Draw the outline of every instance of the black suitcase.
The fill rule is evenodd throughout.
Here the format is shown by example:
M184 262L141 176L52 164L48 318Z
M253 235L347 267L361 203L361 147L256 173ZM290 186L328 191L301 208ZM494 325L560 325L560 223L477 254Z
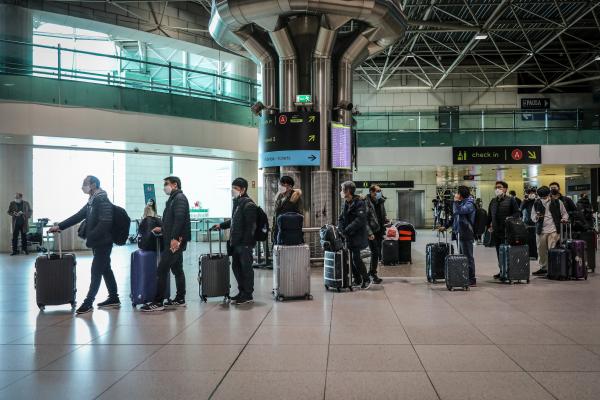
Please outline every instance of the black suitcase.
M411 254L412 246L412 242L408 240L399 240L398 243L398 263L407 263L412 264L412 252Z
M324 251L324 285L326 289L336 289L338 292L342 289L348 289L352 292L352 278L351 257L349 249L343 249L335 252L329 251Z
M561 224L560 233L561 239L560 246L549 250L548 255L547 278L553 280L568 280L571 268L571 252L565 247L566 241L566 236L563 227L564 224Z
M382 261L383 265L397 265L399 262L400 248L398 240L383 240L382 245Z
M537 259L538 257L537 246L537 238L536 227L534 226L529 225L527 226L528 234L528 239L529 255L530 259Z
M528 245L521 245L517 246L506 244L501 244L499 249L500 267L500 272L501 278L509 283L524 281L528 283L530 282L530 262Z
M212 253L212 245L211 230L207 234L209 241L209 254L201 255L199 261L199 272L198 277L200 297L203 302L207 302L207 297L218 297L223 296L223 302L227 302L230 297L230 263L228 255L222 253L222 232L219 230L219 253Z
M53 235L58 242L58 254L49 252L36 258L35 266L34 283L36 293L36 302L40 310L44 310L47 305L55 305L70 304L74 309L76 306L76 256L73 254L62 254L61 234Z
M465 290L469 290L470 286L469 267L468 258L464 255L460 253L460 246L457 246L459 254L450 254L445 257L445 266L444 270L445 274L445 281L447 289L450 291L457 287L463 288ZM458 239L456 243L460 243Z
M528 236L527 226L524 223L520 218L512 217L507 217L505 227L505 236L507 244L516 245L522 245L527 244L529 239Z
M438 242L434 243L428 243L426 246L426 271L427 281L431 283L435 283L439 280L443 280L445 277L445 260L446 256L453 253L453 247L447 240L447 234L444 234L445 242L440 242L440 235L438 232Z

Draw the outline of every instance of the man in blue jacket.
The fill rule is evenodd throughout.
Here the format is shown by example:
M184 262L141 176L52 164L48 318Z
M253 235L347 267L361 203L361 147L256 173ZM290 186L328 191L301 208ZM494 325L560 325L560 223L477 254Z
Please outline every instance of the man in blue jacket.
M469 188L465 186L459 186L457 192L454 196L453 211L451 223L453 235L458 240L459 252L467 257L469 265L469 272L470 286L476 286L475 266L473 252L474 231L476 210L474 199L470 194Z

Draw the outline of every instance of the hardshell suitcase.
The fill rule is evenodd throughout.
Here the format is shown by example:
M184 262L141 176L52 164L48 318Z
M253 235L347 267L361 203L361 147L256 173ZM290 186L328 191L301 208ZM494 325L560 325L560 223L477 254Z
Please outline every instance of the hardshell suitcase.
M395 239L389 240L387 239L382 241L382 261L383 265L395 265L399 263L399 254L400 250L399 241Z
M570 278L575 279L583 279L587 280L587 268L585 264L586 252L586 244L585 240L573 239L572 228L571 224L568 224L568 234L569 238L566 242L566 247L570 253Z
M140 304L145 304L154 300L156 295L157 283L157 277L156 273L158 264L160 260L160 252L138 249L131 254L130 285L131 289L130 298L134 308ZM155 242L156 248L160 248L160 243L161 237L156 235ZM170 297L170 284L167 284L165 296Z
M410 240L404 240L400 239L398 242L398 263L407 263L412 264L412 245Z
M198 278L200 295L202 302L207 302L207 297L214 297L223 296L223 301L226 302L230 299L230 264L229 257L222 253L222 232L219 230L219 253L212 253L212 239L210 233L207 235L209 240L209 254L200 255L199 266L199 271Z
M469 271L468 260L466 256L461 254L448 254L445 259L445 281L447 289L451 291L457 287L463 288L465 290L469 290L470 281L469 278Z
M529 259L536 259L538 258L537 245L537 239L536 226L529 225L527 226L528 234Z
M437 280L443 280L445 277L445 257L453 252L453 246L447 242L447 234L444 234L445 242L440 242L440 235L438 232L438 243L428 243L426 246L426 271L427 281L431 283L436 283Z
M70 304L74 309L76 306L76 256L73 254L62 254L61 234L55 234L54 237L58 245L58 253L47 253L36 258L35 264L34 285L36 292L36 303L42 312L47 305L55 305Z
M501 244L499 249L500 269L501 278L509 283L524 281L528 283L530 282L530 262L528 245L517 245Z
M596 232L592 230L585 231L576 233L576 238L585 241L586 247L586 255L585 260L587 268L593 272L595 272L596 264L597 237Z
M281 301L285 299L299 298L312 299L310 292L310 278L311 274L310 259L310 249L308 245L287 246L277 245L273 249L273 295L275 299Z
M570 256L570 252L565 246L566 239L563 224L561 224L560 231L560 246L549 250L548 255L547 278L553 280L565 280L569 279L571 258Z
M352 292L352 278L351 257L349 249L343 249L336 252L326 251L324 253L324 284L326 289L337 289L338 293L342 289L348 289Z

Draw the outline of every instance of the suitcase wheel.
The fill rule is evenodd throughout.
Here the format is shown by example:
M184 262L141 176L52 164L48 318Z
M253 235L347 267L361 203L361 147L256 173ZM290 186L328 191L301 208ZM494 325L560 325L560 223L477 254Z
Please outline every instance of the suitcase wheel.
M349 289L352 293L354 290L352 286L350 286Z
M77 303L76 301L72 301L71 303L70 301L71 308L74 309L76 308Z
M433 280L429 277L427 277L427 281L430 283L433 283Z
M341 293L341 289L339 286L337 289L338 294L340 291ZM349 289L352 290L352 288Z
M453 291L453 287L448 287L446 288L450 291Z
M526 280L527 284L531 283L530 282L530 279L529 278Z
M136 308L136 303L134 302L132 302L132 308L136 309L134 308Z
M469 291L470 289L470 287L469 286L465 286L464 289L465 291Z
M276 298L276 300L281 302L282 301L284 300L284 296L282 295L278 295Z
M329 290L329 286L328 285L324 285L325 289L328 290Z
M44 311L45 309L45 305L39 303L37 304L39 309L41 310L39 311Z
M225 295L223 299L223 303L226 304L230 302L230 298L229 295Z
M306 300L313 300L313 296L311 294L307 294L305 297Z
M202 302L206 303L207 301L207 296L201 296L201 298Z

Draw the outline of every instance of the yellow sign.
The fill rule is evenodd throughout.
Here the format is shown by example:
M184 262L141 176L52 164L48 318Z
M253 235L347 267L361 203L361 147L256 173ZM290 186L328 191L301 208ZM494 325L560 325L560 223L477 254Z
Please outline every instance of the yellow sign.
M313 135L309 135L308 138L308 142L315 142L316 140L316 136L314 133Z
M316 119L316 116L314 115L310 115L308 118L308 122L310 123L314 123Z

